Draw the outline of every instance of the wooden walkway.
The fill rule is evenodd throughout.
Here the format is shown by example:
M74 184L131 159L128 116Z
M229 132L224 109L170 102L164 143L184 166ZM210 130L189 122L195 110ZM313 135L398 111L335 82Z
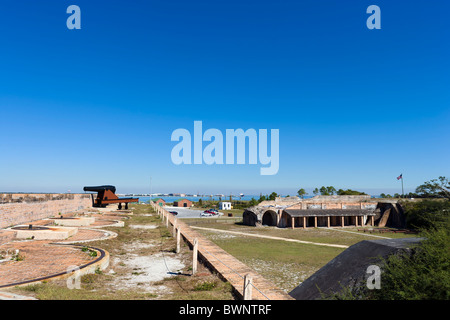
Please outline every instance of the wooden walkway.
M244 288L244 277L249 274L252 278L252 300L294 300L292 297L243 263L229 254L211 241L207 239L185 223L181 221L161 207L151 202L152 206L158 214L162 215L163 223L169 226L169 230L173 230L174 222L176 227L180 229L180 233L186 242L192 247L196 238L198 242L198 249L199 259L219 274L234 287L235 291L242 299Z

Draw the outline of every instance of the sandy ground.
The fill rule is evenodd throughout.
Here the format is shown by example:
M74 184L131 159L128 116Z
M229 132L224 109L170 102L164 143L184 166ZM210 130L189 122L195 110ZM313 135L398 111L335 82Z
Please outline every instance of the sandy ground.
M129 225L129 227L136 229L154 229L158 227L158 225Z
M175 254L161 253L149 256L142 256L135 254L130 254L124 259L116 258L115 264L123 263L125 268L133 269L132 273L117 276L114 282L114 286L122 289L127 288L134 289L138 288L144 292L157 293L167 293L168 288L164 286L152 284L166 278L177 275L180 270L184 268L184 264L173 255Z
M110 273L115 275L113 285L116 289L138 289L143 292L154 293L160 295L168 292L168 288L162 285L157 285L154 283L169 277L176 276L185 266L181 260L174 253L166 252L159 252L155 254L147 255L143 255L138 251L160 245L155 242L148 243L135 241L123 247L127 253L123 255L117 256L112 260ZM139 228L144 226L135 226Z

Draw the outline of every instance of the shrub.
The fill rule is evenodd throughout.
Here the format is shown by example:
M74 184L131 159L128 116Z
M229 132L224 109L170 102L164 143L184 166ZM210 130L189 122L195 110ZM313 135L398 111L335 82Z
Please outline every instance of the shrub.
M449 230L449 225L447 222L447 228L440 228L424 231L420 235L427 238L417 247L413 249L411 254L393 255L389 257L385 262L381 276L381 289L368 291L367 289L365 298L369 299L386 300L430 300L448 300L450 297L450 276L449 272L450 258L450 249L447 243L450 243Z
M414 229L423 229L428 230L432 228L439 228L443 226L449 218L450 214L450 201L446 200L425 200L417 202L403 202L402 205L404 209L406 218L407 227Z
M410 219L421 226L419 236L425 239L408 252L390 256L382 261L381 289L368 290L364 283L354 289L344 288L340 293L324 298L339 299L362 299L385 300L450 300L450 275L449 271L450 261L450 221L447 209L445 209L448 204L436 201L423 201L409 208Z

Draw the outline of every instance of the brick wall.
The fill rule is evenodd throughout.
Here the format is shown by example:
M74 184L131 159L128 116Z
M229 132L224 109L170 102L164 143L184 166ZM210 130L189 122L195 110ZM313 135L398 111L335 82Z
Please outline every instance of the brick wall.
M22 224L58 215L58 213L67 213L87 208L92 206L92 202L90 194L0 194L0 228L4 228L15 225Z

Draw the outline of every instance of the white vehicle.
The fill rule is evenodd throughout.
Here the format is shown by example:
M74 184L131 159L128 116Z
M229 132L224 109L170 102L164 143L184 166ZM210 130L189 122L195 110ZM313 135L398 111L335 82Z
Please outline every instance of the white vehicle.
M214 216L214 214L207 212L203 212L199 215L202 217L209 217Z

